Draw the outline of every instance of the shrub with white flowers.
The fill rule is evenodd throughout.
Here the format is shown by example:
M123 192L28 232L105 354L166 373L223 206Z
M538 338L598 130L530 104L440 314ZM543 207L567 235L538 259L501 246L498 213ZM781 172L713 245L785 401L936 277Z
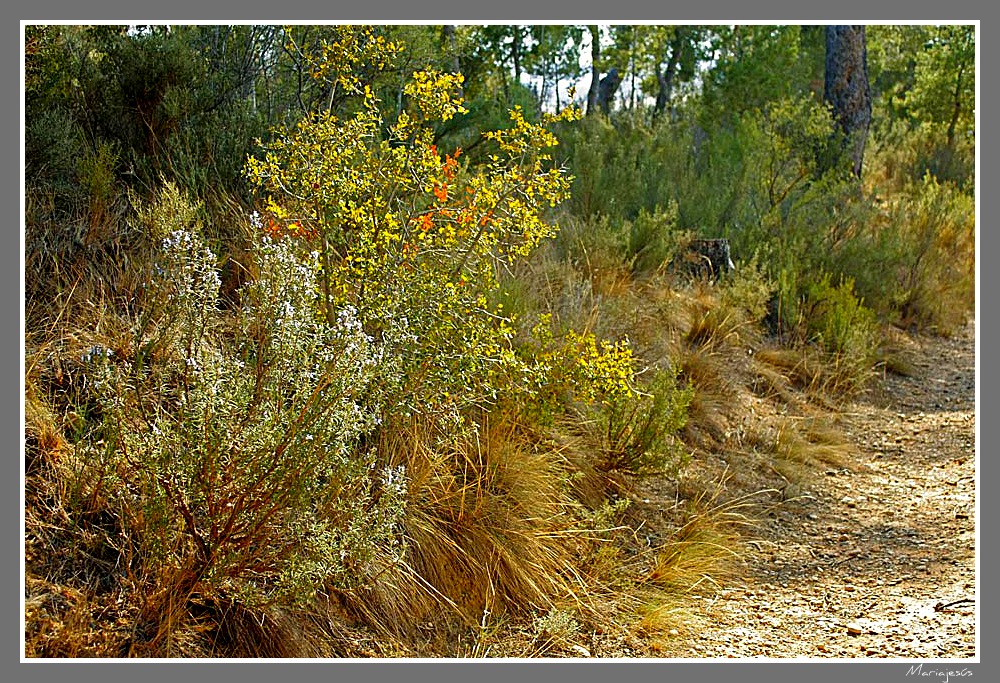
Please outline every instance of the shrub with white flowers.
M139 531L142 550L150 568L172 567L197 577L197 589L221 591L258 604L272 599L307 598L321 585L348 587L400 552L399 527L406 495L406 471L401 468L378 472L372 455L360 446L363 437L376 426L380 412L381 347L359 325L355 311L346 304L329 323L317 313L316 257L303 259L284 242L264 239L254 253L259 276L241 290L243 301L231 324L223 326L216 305L220 283L215 256L194 229L178 228L163 239L155 271L148 284L150 308L135 326L135 348L128 358L118 358L96 346L85 355L92 375L102 380L97 389L104 416L102 440L94 443L94 467L100 467L132 528Z

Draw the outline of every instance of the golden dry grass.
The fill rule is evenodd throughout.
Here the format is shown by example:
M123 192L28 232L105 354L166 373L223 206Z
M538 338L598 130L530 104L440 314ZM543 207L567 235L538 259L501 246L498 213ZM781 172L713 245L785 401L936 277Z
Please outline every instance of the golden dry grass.
M434 427L416 419L388 430L379 445L380 454L390 465L405 465L410 479L404 535L406 548L401 561L382 567L371 579L369 588L347 596L350 608L371 624L397 635L412 632L414 625L446 617L474 627L485 614L521 613L551 608L556 598L583 597L588 587L573 563L577 531L576 504L569 498L563 484L565 473L559 471L548 453L536 452L512 423L501 418L484 418L478 429L446 445L435 442Z
M851 455L853 447L841 431L827 419L814 417L796 420L790 419L781 420L777 426L776 446L775 455L782 460L793 463L813 465L828 465L843 466Z
M734 403L736 383L734 378L730 376L732 369L727 363L726 356L703 347L697 347L685 351L680 361L680 381L693 387L694 391L688 414L688 421L684 432L688 441L706 449L724 442L732 414L738 413L738 405Z
M651 550L653 557L646 572L641 578L638 593L644 599L636 611L638 616L637 629L649 639L653 652L670 651L670 640L692 635L699 625L689 596L710 594L738 579L743 561L744 538L753 527L760 503L770 492L766 490L734 495L729 489L731 475L727 470L712 488L700 488L692 499L682 504L677 525L665 542Z

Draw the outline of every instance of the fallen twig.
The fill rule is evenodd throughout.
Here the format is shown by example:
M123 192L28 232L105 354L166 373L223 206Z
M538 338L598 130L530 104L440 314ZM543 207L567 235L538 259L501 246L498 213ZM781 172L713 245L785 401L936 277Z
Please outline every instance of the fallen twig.
M974 604L976 600L972 599L960 599L945 604L945 603L938 602L934 607L935 612L941 612L947 610L948 608L959 604L968 603Z

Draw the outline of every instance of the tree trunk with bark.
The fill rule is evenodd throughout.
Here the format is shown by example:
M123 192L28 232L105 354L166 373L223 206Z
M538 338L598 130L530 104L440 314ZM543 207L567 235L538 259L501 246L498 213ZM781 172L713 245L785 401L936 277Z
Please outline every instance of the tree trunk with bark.
M612 68L606 76L600 80L597 104L600 109L606 116L610 114L610 107L616 93L621 82L621 76L616 68Z
M450 56L450 66L453 73L457 74L461 73L457 42L456 29L456 25L443 25L442 30L442 36L446 46L446 51ZM459 85L459 96L464 98L464 89Z
M671 100L674 82L683 48L684 32L679 26L675 31L674 38L671 43L671 52L664 72L657 65L656 73L658 89L654 110L654 117L658 117L663 114Z
M842 26L833 25L826 28L826 50L824 99L831 105L835 122L842 136L843 151L850 154L854 176L860 178L867 136L871 121L872 105L868 75L865 26Z
M599 80L600 42L599 26L588 26L591 36L591 81L587 97L587 106L586 115L592 115L598 111Z
M963 88L963 78L965 74L965 63L958 66L955 82L954 94L952 99L953 103L952 113L947 130L947 145L948 149L954 151L955 147L955 134L958 122L962 114L962 101L961 96Z

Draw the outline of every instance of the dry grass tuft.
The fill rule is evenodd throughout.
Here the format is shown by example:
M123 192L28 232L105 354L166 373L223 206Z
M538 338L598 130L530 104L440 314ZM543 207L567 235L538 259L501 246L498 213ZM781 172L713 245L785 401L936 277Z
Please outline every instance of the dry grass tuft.
M730 415L737 411L738 405L734 403L735 382L730 375L732 368L727 362L726 356L704 347L695 347L684 352L680 362L679 383L690 385L694 391L688 410L688 421L684 431L685 440L702 448L711 448L719 445L725 440L730 421Z
M66 458L71 449L58 424L58 419L48 402L38 396L38 389L30 382L25 392L25 473L30 476L42 468L50 468L55 467Z
M789 377L768 363L764 362L756 362L752 364L753 378L750 386L752 391L761 398L768 400L778 400L789 406L797 406L801 401L800 396L794 389Z
M855 378L831 356L806 346L793 348L768 348L759 350L755 355L757 375L761 381L765 395L777 396L791 405L799 402L797 395L789 390L794 387L805 392L805 398L829 409L835 409L838 402L856 389Z
M846 437L829 419L820 417L809 417L800 419L784 418L778 421L776 426L774 452L779 461L795 466L798 465L812 467L823 465L845 467L853 452L853 446Z
M851 359L845 355L825 352L812 345L804 345L790 348L767 348L759 350L755 356L759 364L766 364L779 371L797 387L807 392L809 398L832 410L846 398L853 396L862 390L874 375L873 367Z
M393 634L411 633L420 623L455 620L470 627L479 624L484 613L499 614L551 609L554 599L585 595L587 585L574 567L577 505L566 495L565 474L557 469L548 453L536 450L511 421L496 417L482 419L477 429L444 443L432 426L419 418L388 428L379 445L380 454L390 466L405 465L410 480L404 535L406 548L401 560L376 570L366 588L347 595L349 608L369 625Z
M721 305L718 290L700 282L691 292L686 302L689 313L690 324L684 339L691 345L712 349L737 342L739 337L739 330L745 323L732 307Z
M262 608L252 609L237 601L224 598L213 599L209 598L196 600L190 607L189 630L202 633L206 656L233 658L288 658L309 657L314 658L331 656L330 648L325 643L318 628L311 626L309 621L290 611L276 608Z
M722 500L725 484L723 480L713 491L701 491L695 499L686 503L684 521L657 551L654 566L646 578L648 582L671 591L686 593L696 590L704 584L718 585L720 579L732 575L741 560L739 549L741 544L740 528L754 525L753 520L747 513L754 505L759 492L742 495L733 500Z
M645 598L639 610L638 630L651 638L653 652L669 648L670 639L689 633L696 623L691 607L689 595L699 593L712 593L728 581L737 577L742 563L743 529L754 526L752 512L759 503L758 498L771 492L759 491L726 499L730 473L726 472L712 489L700 488L692 500L682 503L680 523L666 541L655 549L651 567L642 578L640 594Z

